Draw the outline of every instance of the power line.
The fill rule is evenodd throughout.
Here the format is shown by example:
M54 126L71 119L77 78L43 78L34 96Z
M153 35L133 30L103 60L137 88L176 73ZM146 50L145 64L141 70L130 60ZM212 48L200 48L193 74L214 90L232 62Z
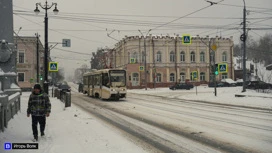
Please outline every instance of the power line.
M53 48L61 51L68 52L77 54L86 55L91 55L93 54L84 53L73 51L63 49L59 48Z

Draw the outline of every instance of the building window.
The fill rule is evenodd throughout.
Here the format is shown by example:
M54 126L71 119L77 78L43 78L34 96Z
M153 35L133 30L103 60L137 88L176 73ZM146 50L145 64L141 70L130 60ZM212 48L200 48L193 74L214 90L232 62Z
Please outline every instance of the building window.
M225 51L222 55L222 60L223 62L227 62L227 55Z
M206 53L202 52L200 54L200 62L205 62L205 54Z
M135 58L135 63L138 63L138 56L137 52L134 52L133 55L134 60Z
M202 72L200 74L200 81L205 81L205 74L206 73Z
M18 73L18 82L24 82L25 78L24 77L25 74L23 73Z
M175 80L175 75L176 74L172 73L170 75L170 82L174 82Z
M170 62L175 62L175 54L172 50L170 53Z
M142 51L142 62L145 62L145 53L146 52Z
M195 54L192 50L191 55L191 62L195 62Z
M180 80L181 82L185 82L185 77L186 79L185 74L186 73L180 73Z
M228 74L227 73L223 73L222 75L222 79L227 79L228 78Z
M133 73L132 76L132 86L138 86L139 84L139 74L137 73Z
M159 73L157 73L156 80L156 82L161 82L161 74Z
M156 55L156 60L157 62L161 62L162 60L161 56L162 58L162 55L160 51L158 51Z
M185 62L185 55L184 51L181 51L180 56L180 60L181 62Z
M132 62L130 60L131 56L130 58L130 52L128 52L128 63Z
M20 51L19 52L19 63L25 63L25 53Z

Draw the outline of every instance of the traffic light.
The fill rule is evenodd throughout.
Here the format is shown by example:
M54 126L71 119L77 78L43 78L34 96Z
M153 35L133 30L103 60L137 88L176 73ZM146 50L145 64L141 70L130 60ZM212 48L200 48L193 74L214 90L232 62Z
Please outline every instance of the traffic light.
M43 76L41 74L39 77L41 81L43 80Z
M214 67L214 74L217 75L219 74L218 68L218 64L215 64Z

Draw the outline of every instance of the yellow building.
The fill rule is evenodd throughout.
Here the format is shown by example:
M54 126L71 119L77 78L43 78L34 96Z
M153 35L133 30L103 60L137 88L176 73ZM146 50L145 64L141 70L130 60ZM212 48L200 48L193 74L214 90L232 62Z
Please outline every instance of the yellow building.
M146 84L148 88L159 87L167 87L175 83L190 81L196 84L208 83L213 77L214 72L211 69L211 65L218 63L225 63L228 65L227 69L228 69L227 73L220 73L216 78L217 81L226 78L234 78L233 60L233 41L232 37L228 38L210 38L208 37L202 38L198 36L194 37L191 37L191 44L184 44L181 36L172 37L168 36L154 36L150 35L145 38L137 36L126 37L120 41L115 46L115 51L113 54L113 65L117 68L126 68L128 76L128 88L143 88ZM191 75L193 71L197 71L197 78L193 79ZM146 71L143 70L146 65Z

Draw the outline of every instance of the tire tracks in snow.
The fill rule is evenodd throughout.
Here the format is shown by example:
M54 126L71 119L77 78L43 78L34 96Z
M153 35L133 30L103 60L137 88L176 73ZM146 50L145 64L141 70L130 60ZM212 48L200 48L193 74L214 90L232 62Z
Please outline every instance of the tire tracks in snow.
M243 147L237 146L233 146L233 144L228 143L203 136L201 132L193 132L187 129L177 127L166 122L158 122L149 118L146 118L136 113L132 113L127 109L112 107L113 103L109 103L96 99L91 98L81 94L80 95L76 94L73 103L90 112L103 120L132 135L136 137L144 142L149 144L155 148L163 152L250 152L251 150ZM173 136L173 135L181 139L187 139L187 141L176 143L176 138L169 139L164 136ZM164 131L157 134L152 132L146 127L151 125L154 131ZM130 121L126 119L124 119L129 117ZM191 143L195 145L187 145ZM145 125L138 126L142 124Z

